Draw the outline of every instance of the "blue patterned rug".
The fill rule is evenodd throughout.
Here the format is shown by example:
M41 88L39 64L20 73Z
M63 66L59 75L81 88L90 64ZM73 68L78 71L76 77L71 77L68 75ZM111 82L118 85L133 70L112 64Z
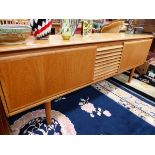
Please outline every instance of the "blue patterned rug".
M108 80L104 80L104 81L77 91L56 99L52 104L52 125L46 125L44 108L42 105L14 116L9 119L13 134L26 135L148 135L155 134L155 108L153 102L143 97L141 97L122 88L116 84Z

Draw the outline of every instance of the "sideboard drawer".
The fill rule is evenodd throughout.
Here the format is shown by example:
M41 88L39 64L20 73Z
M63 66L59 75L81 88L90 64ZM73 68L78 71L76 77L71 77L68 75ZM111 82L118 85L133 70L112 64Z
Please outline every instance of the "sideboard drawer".
M16 55L5 57L0 57L0 78L2 87L6 101L8 109L9 114L23 108L34 104L42 101L51 97L55 95L72 89L77 88L85 84L87 84L93 81L93 70L95 59L96 50L96 46L87 46L89 47L70 48L62 50L54 51L49 50L42 52L38 52L26 54Z

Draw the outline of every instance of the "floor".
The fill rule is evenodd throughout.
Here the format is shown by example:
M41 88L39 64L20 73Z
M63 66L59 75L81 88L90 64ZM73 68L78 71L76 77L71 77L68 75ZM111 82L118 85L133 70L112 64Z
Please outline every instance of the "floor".
M145 93L155 98L155 87L154 87L143 82L139 80L133 78L129 84L128 81L128 76L124 74L121 74L114 77L114 78L122 82L123 82L128 85L134 87L134 88L144 92Z

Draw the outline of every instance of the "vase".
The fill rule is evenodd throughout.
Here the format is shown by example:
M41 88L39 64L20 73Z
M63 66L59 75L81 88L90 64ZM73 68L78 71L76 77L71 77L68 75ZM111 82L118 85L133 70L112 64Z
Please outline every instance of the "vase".
M69 40L71 37L71 33L69 32L66 32L62 33L62 36L63 40Z

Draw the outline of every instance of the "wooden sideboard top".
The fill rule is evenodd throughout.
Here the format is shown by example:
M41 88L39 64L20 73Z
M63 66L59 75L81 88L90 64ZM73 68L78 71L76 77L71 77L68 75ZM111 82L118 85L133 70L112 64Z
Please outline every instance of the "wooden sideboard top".
M96 43L118 41L132 40L141 39L153 38L153 35L141 34L134 34L116 33L94 33L87 36L75 35L69 40L63 40L61 36L62 35L51 35L48 40L35 40L30 37L31 38L27 40L26 43L22 44L10 45L0 45L0 54L1 52L14 51L22 50L35 49L51 47L55 47L66 46L75 45L92 43Z

